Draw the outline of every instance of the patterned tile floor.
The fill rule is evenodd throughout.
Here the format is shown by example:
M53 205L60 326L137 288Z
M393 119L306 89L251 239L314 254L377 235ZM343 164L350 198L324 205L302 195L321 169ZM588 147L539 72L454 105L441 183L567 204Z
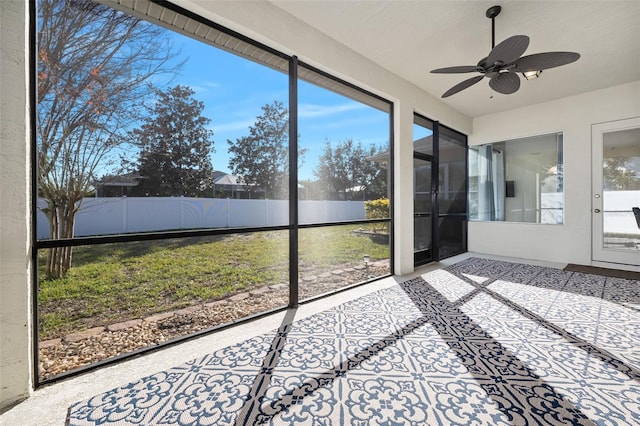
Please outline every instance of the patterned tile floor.
M248 425L261 424L294 425L552 425L565 424L640 425L640 282L589 275L544 267L473 258L353 300L329 310L295 322L287 321L276 331L240 343L76 403L69 408L69 425L111 424Z

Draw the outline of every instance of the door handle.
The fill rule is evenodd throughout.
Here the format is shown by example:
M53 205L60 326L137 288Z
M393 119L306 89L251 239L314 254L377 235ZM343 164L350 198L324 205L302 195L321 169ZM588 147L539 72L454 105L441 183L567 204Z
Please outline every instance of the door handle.
M596 213L600 213L601 211L601 210L596 208L595 210L594 208L594 212Z

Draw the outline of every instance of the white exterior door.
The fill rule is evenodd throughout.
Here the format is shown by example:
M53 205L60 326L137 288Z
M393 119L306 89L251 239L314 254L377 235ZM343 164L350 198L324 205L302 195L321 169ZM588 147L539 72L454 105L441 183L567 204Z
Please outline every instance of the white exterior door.
M615 263L624 269L640 270L640 215L640 211L633 208L640 209L640 117L592 125L592 224L593 228L592 245L592 259L595 263L600 262Z

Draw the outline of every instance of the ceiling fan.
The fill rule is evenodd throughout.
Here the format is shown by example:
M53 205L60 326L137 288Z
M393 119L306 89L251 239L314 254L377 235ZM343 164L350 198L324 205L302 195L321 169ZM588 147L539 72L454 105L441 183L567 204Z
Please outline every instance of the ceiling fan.
M435 69L430 73L462 73L479 72L481 75L462 81L445 92L441 98L445 98L457 93L477 83L485 77L490 79L489 86L497 92L504 94L513 94L520 88L520 80L517 73L522 73L528 79L538 77L543 70L568 64L576 61L580 58L580 54L572 52L548 52L522 56L529 44L529 37L525 35L517 35L509 37L495 46L495 17L499 15L501 6L492 6L486 12L486 16L492 20L492 49L488 56L479 61L476 66L457 66Z

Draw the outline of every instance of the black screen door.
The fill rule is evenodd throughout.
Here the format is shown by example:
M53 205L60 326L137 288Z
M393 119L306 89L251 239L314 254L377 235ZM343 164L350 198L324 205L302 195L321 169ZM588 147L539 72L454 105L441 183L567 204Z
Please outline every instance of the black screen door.
M413 184L414 194L414 265L417 266L465 252L467 248L467 145L466 136L416 114L414 118L414 163L413 170L414 180Z
M433 260L433 252L432 248L433 232L432 234L434 216L433 207L433 182L432 178L433 170L431 157L420 153L414 152L414 163L413 167L414 181L414 265L423 264Z

